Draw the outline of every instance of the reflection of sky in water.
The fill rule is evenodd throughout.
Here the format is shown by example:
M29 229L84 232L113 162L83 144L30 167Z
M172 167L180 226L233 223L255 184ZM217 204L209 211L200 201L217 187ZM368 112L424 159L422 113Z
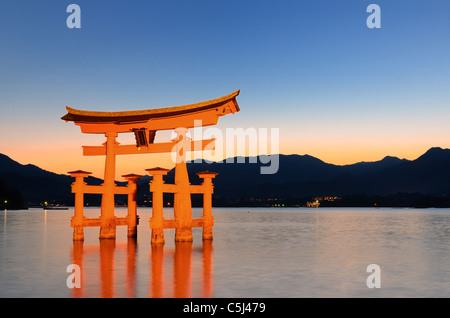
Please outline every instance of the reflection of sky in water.
M98 228L85 228L85 243L75 245L72 241L72 230L69 226L73 211L49 211L35 210L2 212L0 216L0 297L373 297L448 297L450 293L450 209L413 210L404 209L215 209L214 241L210 245L201 243L201 229L193 229L194 243L173 243L173 230L165 230L166 244L158 247L150 245L150 232L147 221L151 214L151 209L139 209L140 221L137 240L128 240L125 226L118 227L116 240L98 241ZM82 268L82 288L78 290L67 289L67 265L78 262ZM367 266L374 263L381 266L381 289L370 289L366 287ZM96 209L87 209L87 216L92 217L99 213ZM126 209L118 209L119 213L126 213ZM194 214L202 211L194 209ZM170 211L165 211L170 218Z

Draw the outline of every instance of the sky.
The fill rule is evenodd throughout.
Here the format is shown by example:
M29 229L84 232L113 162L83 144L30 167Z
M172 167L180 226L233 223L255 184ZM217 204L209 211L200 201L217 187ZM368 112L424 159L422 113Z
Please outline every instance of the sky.
M220 118L217 128L224 131L228 128L279 129L279 152L283 154L308 154L329 163L342 165L363 161L377 161L388 155L413 160L432 147L450 148L450 5L450 1L362 0L267 1L263 0L167 0L155 1L133 0L41 0L1 0L0 5L0 152L23 164L31 163L58 174L80 169L94 172L94 176L103 177L104 157L83 157L81 145L102 145L105 136L82 134L78 126L60 119L66 113L65 106L86 110L109 111L133 110L182 105L213 99L240 90L238 100L240 112ZM117 160L117 175L129 173L145 174L145 169L157 166L173 166L166 154L120 156ZM66 8L73 3L79 5L81 12L81 28L68 28ZM368 28L366 21L370 14L366 9L372 3L380 6L381 28ZM133 143L133 136L119 136L119 143ZM158 135L157 141L167 141L171 133Z

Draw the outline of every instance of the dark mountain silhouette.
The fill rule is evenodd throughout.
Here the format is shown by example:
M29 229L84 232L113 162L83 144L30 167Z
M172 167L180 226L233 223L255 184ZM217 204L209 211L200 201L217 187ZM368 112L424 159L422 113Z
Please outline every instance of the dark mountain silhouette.
M44 202L54 203L53 202L69 204L73 203L73 197L70 186L74 180L68 175L53 173L42 169L32 164L23 165L13 160L4 154L0 154L0 179L8 186L19 191L23 198L25 204L37 205ZM102 180L94 177L89 177L85 180L89 184L98 185L102 183Z
M413 161L389 157L377 162L365 163L343 166L334 166L332 170L327 171L327 175L323 174L324 170L316 169L308 178L303 179L299 176L296 181L288 180L281 184L273 182L268 178L266 183L260 183L256 186L250 187L243 184L233 190L253 196L270 195L276 197L295 196L299 197L314 196L345 196L358 194L373 195L389 195L399 193L417 193L435 195L450 194L450 149L432 148L423 155ZM297 171L294 166L284 165L280 157L280 169L291 169L295 179ZM223 186L221 183L218 187Z
M244 158L240 157L230 158L227 159L228 163L224 161L220 163L204 161L200 163L188 162L188 167L191 183L199 183L200 181L195 173L206 170L218 172L219 176L216 179L216 186L232 189L237 187L252 187L263 184L285 184L289 183L314 181L319 182L324 182L343 174L348 174L359 176L393 166L401 162L408 161L392 157L388 157L376 162L363 162L350 165L340 166L326 163L321 160L308 155L279 155L278 171L274 174L261 174L260 171L261 166L269 166L270 164L262 164L259 157ZM169 172L166 180L173 181L174 177L174 170Z
M224 205L236 205L245 201L264 202L274 198L291 202L313 196L338 196L346 198L359 198L352 201L361 200L373 202L373 198L390 197L386 202L400 201L412 197L416 199L420 198L423 205L427 205L429 198L450 196L450 149L432 148L415 160L407 160L388 156L379 161L358 163L349 165L333 165L308 155L279 155L278 170L276 174L260 174L260 167L269 164L261 164L261 157L242 158L244 157L229 158L224 162L189 162L188 167L191 183L198 184L202 181L194 173L207 170L220 173L214 180L214 201ZM25 203L37 204L45 201L71 204L74 200L69 186L73 181L70 176L56 174L32 165L23 165L0 153L0 178L9 188L16 189L22 194ZM149 176L145 176L138 181L140 191L138 199L143 200L144 196L149 195L148 188ZM165 179L166 183L173 183L175 170L171 170ZM102 179L90 177L86 180L90 184L102 184ZM99 203L99 196L95 196L93 203ZM398 194L404 194L402 199L398 198ZM344 204L351 205L351 201Z
M70 188L71 180L70 176L56 174L42 169L30 164L26 165L22 165L6 156L7 155L0 154L0 177L7 185L16 189L21 193L24 199L25 203L30 202L37 202L49 200L62 200L68 197L67 193L70 193Z
M20 209L24 207L23 197L19 191L6 185L4 181L0 179L0 209L4 210L5 209Z

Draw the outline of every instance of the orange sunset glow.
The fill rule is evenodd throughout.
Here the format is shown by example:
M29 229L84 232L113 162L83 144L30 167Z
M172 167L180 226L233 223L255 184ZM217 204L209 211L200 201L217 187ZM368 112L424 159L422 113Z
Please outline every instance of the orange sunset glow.
M406 137L378 138L374 136L363 138L355 136L344 140L333 135L302 139L291 137L283 138L283 129L280 130L279 154L297 154L301 155L308 154L330 164L345 165L363 161L367 162L380 160L386 156L393 156L410 160L414 160L430 148L436 146L450 148L449 138L444 135L439 135ZM31 143L27 141L19 146L15 144L6 145L5 152L10 154L12 158L23 164L34 164L46 170L60 174L67 174L69 170L80 169L92 172L95 177L103 178L104 170L104 158L100 156L82 156L82 145L101 145L104 141L104 137L100 135L84 135L77 131L67 136L67 142L51 143ZM123 180L120 176L131 172L144 174L146 168L153 166L158 166L171 169L175 166L171 154L142 154L140 155L125 155L117 157L117 180ZM130 143L134 142L134 137L131 133L123 137L118 142ZM243 155L242 153L231 150L223 158ZM196 159L200 155L196 153L191 153L187 158ZM165 132L164 139L170 140L171 132ZM206 151L202 158L209 159L209 155ZM78 130L72 127L69 131ZM270 150L270 143L267 144ZM257 155L257 152L250 155Z

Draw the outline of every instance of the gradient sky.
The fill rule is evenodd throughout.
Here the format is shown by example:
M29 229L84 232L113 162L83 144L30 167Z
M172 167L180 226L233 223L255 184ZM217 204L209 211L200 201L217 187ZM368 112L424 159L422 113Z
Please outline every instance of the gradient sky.
M388 155L414 160L432 146L450 148L450 1L362 0L267 1L261 0L163 0L159 1L127 0L114 1L60 0L1 0L0 6L0 152L23 164L32 163L57 174L83 168L102 178L104 157L82 157L81 145L99 145L105 141L103 136L81 134L79 127L61 120L67 106L81 109L107 111L130 110L182 105L216 98L240 89L238 100L241 112L221 118L217 127L280 128L280 152L286 154L309 154L330 163L341 164L379 160ZM170 165L163 161L167 154L118 157L118 175L131 172L144 174L147 167ZM71 2L81 6L81 29L68 29L66 8ZM381 29L368 29L366 6L376 2L381 8Z

